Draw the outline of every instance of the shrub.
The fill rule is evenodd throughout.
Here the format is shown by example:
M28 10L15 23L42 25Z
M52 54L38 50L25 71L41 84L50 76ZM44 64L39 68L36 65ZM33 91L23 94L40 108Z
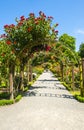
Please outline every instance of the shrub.
M15 101L13 100L8 100L4 99L0 100L0 106L9 105L13 104L14 102L18 102L22 97L23 96L19 94L15 99Z
M14 100L8 100L2 99L4 100L0 100L0 106L13 104L14 102Z
M22 97L22 95L18 95L15 99L15 102L18 102Z
M81 95L76 95L74 96L79 102L83 102L84 104L84 97L81 97Z

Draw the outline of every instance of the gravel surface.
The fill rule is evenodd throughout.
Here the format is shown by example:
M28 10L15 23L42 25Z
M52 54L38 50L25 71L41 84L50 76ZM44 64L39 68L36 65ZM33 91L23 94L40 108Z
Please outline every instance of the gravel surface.
M0 130L84 130L84 104L82 103L80 103L73 98L73 97L58 80L59 79L55 78L53 74L49 71L48 72L44 72L32 86L30 90L25 95L18 103L8 106L6 106L0 107Z

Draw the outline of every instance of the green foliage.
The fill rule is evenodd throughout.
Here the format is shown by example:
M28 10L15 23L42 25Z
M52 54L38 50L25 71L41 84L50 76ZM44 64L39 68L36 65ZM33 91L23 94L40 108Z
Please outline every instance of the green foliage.
M38 75L42 74L42 73L44 70L45 69L40 66L37 66L33 68L33 73L36 73Z
M18 95L15 99L15 102L18 102L22 97L22 95Z
M2 99L4 100L0 100L0 106L9 105L13 104L14 102L14 100L10 100Z
M6 44L4 40L1 40L0 43L0 86L4 86L2 84L3 81L4 83L4 85L7 86L8 84L9 71L8 66L9 68L9 63L10 61L15 59L15 56L10 47Z
M9 100L10 94L5 92L6 93L0 93L0 99L1 99L3 100L0 100L0 104L1 106L4 105L9 105L14 103L14 102L18 102L22 97L22 95L18 95L15 99L15 101L13 100Z
M52 51L46 52L45 50L41 50L41 52L40 50L38 54L38 52L34 54L34 56L32 60L32 65L35 66L49 63L50 65L51 59L51 55L53 55Z
M1 64L6 64L6 66L9 62L10 61L15 59L15 56L13 51L11 47L10 49L10 46L7 45L5 41L6 40L1 40L0 43L0 60Z
M29 87L28 89L28 86L24 88L24 92L28 91Z
M63 43L59 40L58 42L54 44L54 47L53 47L51 52L53 57L52 60L53 61L55 62L56 61L60 63L61 65L61 63L66 64L71 61L72 61L76 64L78 61L78 54L74 51L67 45L64 43Z
M39 52L39 54L37 53L36 55L36 52L32 60L32 65L34 66L41 65L44 61L44 54Z
M28 88L29 86L29 88L33 85L33 81L29 82Z
M68 47L73 51L75 51L75 38L71 36L70 36L67 34L63 34L63 35L59 37L59 41L63 44L64 44Z
M74 96L79 102L83 102L84 104L84 97L81 97L81 95L76 95Z
M64 82L61 83L66 87L66 88L69 92L70 91L72 90L70 86Z
M79 49L79 54L81 58L84 58L84 43L81 43Z
M10 95L9 93L5 92L1 92L0 95L0 99L9 99Z
M25 18L25 16L21 16L20 19L16 18L16 25L12 24L10 25L6 25L5 24L4 29L6 33L7 37L5 37L6 43L13 49L15 54L18 55L18 54L22 54L22 57L28 56L27 53L28 52L32 49L31 48L37 45L40 45L46 42L46 43L50 40L55 40L57 35L57 31L55 31L55 29L58 25L59 24L55 24L55 25L51 27L52 19L52 17L46 17L46 15L42 12L40 10L38 18L36 17L34 13L30 13L28 18Z
M0 70L0 82L4 80L1 78L8 79L9 73L11 73L11 80L9 80L9 84L13 84L13 85L10 85L10 88L14 86L14 75L15 69L16 64L20 65L20 69L22 69L26 65L29 58L31 58L31 51L34 46L43 45L47 44L51 41L56 41L57 35L58 35L58 31L55 30L58 25L59 24L56 24L52 26L52 20L53 18L51 16L47 17L46 16L41 10L38 17L36 17L34 13L30 13L28 17L22 16L18 19L17 17L16 20L16 24L6 25L4 27L5 34L1 35L0 38L1 38L0 45L0 66L2 69ZM6 78L5 78L5 74L8 74ZM33 54L35 51L36 50L33 50ZM17 80L15 83L16 84L17 84ZM6 69L9 68L9 70ZM38 72L41 73L41 71ZM3 45L2 43L3 41ZM17 62L18 60L18 64ZM17 87L16 85L15 87ZM22 68L21 67L22 65Z
M11 94L5 93L0 93L0 99L3 99L1 100L0 101L0 106L9 105L13 104L14 102L18 102L22 97L22 95L21 94L17 95L18 96L14 99L16 100L12 100L8 99L10 95ZM7 99L4 99L5 98Z

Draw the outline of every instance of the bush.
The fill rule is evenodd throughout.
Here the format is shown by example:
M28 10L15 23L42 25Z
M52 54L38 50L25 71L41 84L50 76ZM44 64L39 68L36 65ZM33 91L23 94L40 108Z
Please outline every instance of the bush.
M8 100L2 99L4 100L0 100L0 106L13 104L14 102L14 100Z
M15 99L15 102L18 102L22 97L22 95L18 95Z
M13 100L8 100L4 99L0 100L0 106L9 105L13 104L14 102L18 102L22 97L22 95L18 95L15 99L15 101Z
M83 102L84 104L84 97L81 97L81 95L76 95L74 96L79 102Z
M0 99L9 99L10 95L9 93L5 92L1 93L0 94Z

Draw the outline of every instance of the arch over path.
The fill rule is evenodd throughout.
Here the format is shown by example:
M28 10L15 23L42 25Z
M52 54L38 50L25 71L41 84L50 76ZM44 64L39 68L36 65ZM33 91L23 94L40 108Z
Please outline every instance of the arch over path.
M73 98L73 97L58 80L59 79L55 78L53 74L49 71L48 72L44 72L32 86L31 88L23 98L20 102L17 103L10 106L2 107L0 109L0 129L3 130L63 130L84 130L84 104L80 103Z

